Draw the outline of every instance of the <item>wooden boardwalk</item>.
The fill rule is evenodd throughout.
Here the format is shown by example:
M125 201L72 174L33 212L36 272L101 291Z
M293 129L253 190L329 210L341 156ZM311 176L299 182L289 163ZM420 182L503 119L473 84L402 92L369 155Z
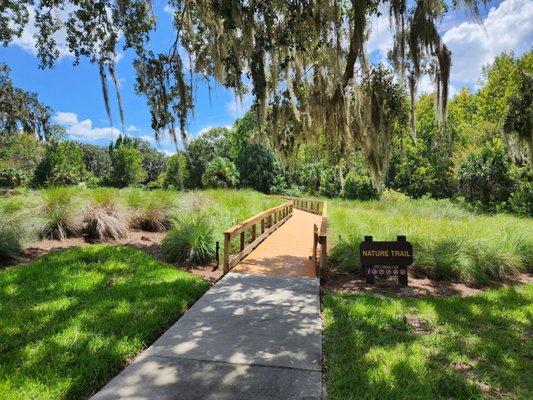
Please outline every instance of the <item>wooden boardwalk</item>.
M243 260L233 268L232 272L248 274L283 276L289 277L300 276L315 277L316 273L312 260L308 257L312 256L313 242L313 228L314 224L320 225L321 216L294 208L293 216L289 219L268 237Z

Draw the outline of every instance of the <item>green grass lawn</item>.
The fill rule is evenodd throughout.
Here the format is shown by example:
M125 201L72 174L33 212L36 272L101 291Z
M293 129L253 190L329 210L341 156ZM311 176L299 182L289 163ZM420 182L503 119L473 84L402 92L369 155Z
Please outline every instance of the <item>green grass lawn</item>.
M28 265L0 271L0 399L83 399L102 386L144 348L154 340L209 288L206 281L157 260L142 251L122 246L94 245L49 254Z
M533 284L520 287L507 287L466 298L453 297L443 298L409 299L378 297L371 294L327 294L324 299L325 341L325 355L329 398L333 400L364 399L465 399L498 398L533 399L533 342L531 338L533 307ZM428 321L425 333L416 333L403 318L407 315Z

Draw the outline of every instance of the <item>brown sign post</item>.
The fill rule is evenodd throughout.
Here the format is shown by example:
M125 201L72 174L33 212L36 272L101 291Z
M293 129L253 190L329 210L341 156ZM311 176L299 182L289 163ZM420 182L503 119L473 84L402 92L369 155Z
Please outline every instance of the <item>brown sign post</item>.
M366 277L366 282L373 285L375 276L397 276L399 284L407 286L408 282L407 268L413 261L413 251L412 244L407 241L405 236L398 235L396 241L373 241L372 236L365 236L364 240L360 245L360 255L361 265Z

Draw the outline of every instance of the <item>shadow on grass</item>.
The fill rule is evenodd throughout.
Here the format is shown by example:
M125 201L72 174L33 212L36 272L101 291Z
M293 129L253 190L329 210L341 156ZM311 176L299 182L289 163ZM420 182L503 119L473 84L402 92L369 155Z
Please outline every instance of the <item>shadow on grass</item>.
M106 382L144 347L155 339L183 313L209 286L206 282L158 261L141 251L122 246L108 246L98 245L52 253L22 268L16 268L0 272L0 381L8 382L0 389L16 398L54 398L77 399L87 397Z
M527 308L531 303L532 294L531 287L518 289L510 287L488 292L482 295L464 298L388 299L365 294L359 295L329 295L325 297L326 332L325 351L330 399L419 399L480 398L512 394L516 398L528 398L532 391L529 375L532 369L530 340L531 326L531 315L527 313ZM404 320L404 315L413 313L430 321L431 331L427 334L414 334Z

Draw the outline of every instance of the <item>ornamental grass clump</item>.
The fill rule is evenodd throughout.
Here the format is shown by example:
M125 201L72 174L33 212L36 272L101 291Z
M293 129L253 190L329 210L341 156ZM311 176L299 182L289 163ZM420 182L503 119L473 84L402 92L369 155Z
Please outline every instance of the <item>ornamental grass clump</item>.
M376 240L396 240L397 235L406 235L408 241L413 244L414 260L410 270L416 274L439 280L485 283L517 277L520 273L533 271L533 220L525 218L519 218L503 214L490 216L473 214L458 207L447 200L437 200L427 199L411 200L407 199L382 201L384 200L366 202L333 200L329 202L329 224L332 246L330 250L330 259L341 271L356 273L360 272L359 253L359 246L365 236L370 235Z
M17 221L9 211L8 207L4 204L0 202L0 265L10 264L17 259L22 249L22 244L24 233Z
M171 191L157 190L148 192L134 189L128 193L128 203L131 208L131 217L130 224L131 228L136 229L153 232L165 232L170 226L170 222L177 212L177 197L176 193Z
M39 203L37 217L40 221L40 237L46 239L63 240L69 237L80 236L83 230L83 218L84 202L77 194L75 188L58 187L42 190L39 194Z
M85 232L88 238L101 241L110 240L118 240L126 237L128 232L128 214L126 209L122 203L119 192L116 189L103 188L90 191L90 202L86 210L84 219L85 227Z
M211 217L202 213L185 213L176 218L171 229L161 243L161 249L163 254L168 261L173 262L187 263L199 265L204 265L214 260L215 256L215 235Z

